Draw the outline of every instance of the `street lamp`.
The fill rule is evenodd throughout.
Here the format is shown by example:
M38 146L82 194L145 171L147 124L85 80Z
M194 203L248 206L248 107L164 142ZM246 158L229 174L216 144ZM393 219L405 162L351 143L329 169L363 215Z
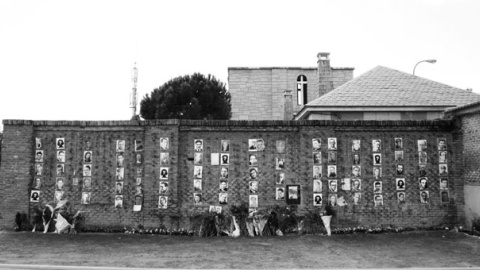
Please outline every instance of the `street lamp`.
M418 64L422 63L423 62L427 62L432 64L436 63L437 60L433 59L426 59L428 60L423 60L418 62L415 66L413 70L413 75L415 75L415 70Z

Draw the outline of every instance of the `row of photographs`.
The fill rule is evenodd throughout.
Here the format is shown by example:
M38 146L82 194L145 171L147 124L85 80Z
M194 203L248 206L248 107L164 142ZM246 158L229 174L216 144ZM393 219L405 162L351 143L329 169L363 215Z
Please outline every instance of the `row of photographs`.
M339 186L338 180L328 180L328 192L337 193L339 189L346 191L350 191L357 192L365 190L364 186L361 179L350 179L346 178L341 180ZM407 182L405 178L395 178L395 186L397 191L402 191L406 190ZM421 191L430 189L430 183L427 177L422 177L418 179L418 186ZM439 186L440 190L449 190L449 185L448 178L439 178ZM373 193L382 193L383 187L382 181L373 181ZM322 180L313 180L313 193L322 192Z

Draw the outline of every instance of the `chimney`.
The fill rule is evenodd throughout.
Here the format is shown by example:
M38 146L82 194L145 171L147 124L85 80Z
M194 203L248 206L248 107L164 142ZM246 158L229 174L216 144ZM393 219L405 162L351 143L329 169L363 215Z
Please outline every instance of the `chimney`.
M318 95L317 97L324 95L330 91L333 90L332 73L331 71L329 55L331 53L325 52L321 52L317 54L318 61L317 59L318 69Z
M284 120L292 120L293 116L292 90L285 90L284 93Z

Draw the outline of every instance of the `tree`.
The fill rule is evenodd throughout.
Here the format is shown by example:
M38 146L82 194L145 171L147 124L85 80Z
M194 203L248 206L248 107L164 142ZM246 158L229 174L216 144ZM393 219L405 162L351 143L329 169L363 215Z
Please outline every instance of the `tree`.
M145 119L195 119L218 120L229 120L231 117L231 95L226 89L225 84L218 80L213 76L209 75L206 77L199 73L194 73L196 74L177 77L169 81L158 88L153 90L151 94L146 94L140 103L140 114Z

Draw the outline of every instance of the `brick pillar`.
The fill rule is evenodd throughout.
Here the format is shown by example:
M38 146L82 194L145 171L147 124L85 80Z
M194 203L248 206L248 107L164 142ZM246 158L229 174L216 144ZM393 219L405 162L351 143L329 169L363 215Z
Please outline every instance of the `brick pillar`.
M334 89L333 88L332 73L330 64L329 53L323 52L321 52L317 54L318 61L317 59L318 69L318 96L316 97L319 97Z
M292 91L290 90L285 90L284 93L284 120L292 120L293 118L293 110Z

